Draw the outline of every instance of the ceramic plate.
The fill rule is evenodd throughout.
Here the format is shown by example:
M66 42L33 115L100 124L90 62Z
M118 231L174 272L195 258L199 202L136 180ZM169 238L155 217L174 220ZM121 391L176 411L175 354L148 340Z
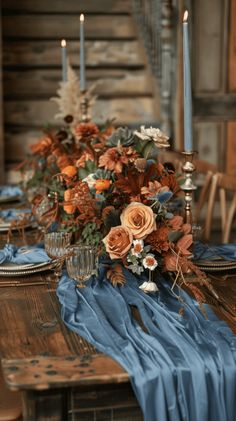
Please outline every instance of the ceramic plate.
M17 276L28 275L53 269L58 265L58 263L55 259L54 261L41 263L30 264L24 264L20 265L12 263L5 263L1 265L0 266L0 276Z
M10 228L10 226L12 231L13 231L24 228L24 229L26 228L33 227L35 224L35 222L31 222L24 225L23 228L21 225L19 228L16 226L15 226L11 227L11 222L10 224L10 222L3 222L5 223L0 223L0 232L5 232L9 231Z
M22 197L22 195L16 195L12 196L0 196L0 203L5 203L17 201L20 201Z

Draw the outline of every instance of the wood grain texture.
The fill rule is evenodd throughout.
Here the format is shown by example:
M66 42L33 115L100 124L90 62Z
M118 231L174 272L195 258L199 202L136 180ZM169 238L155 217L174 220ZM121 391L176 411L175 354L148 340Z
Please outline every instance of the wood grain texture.
M151 122L155 121L155 117L153 113L153 107L152 98L141 97L137 97L135 101L131 98L120 98L108 100L97 100L92 111L93 120L98 123L102 123L109 118L116 118L116 123L120 125L127 124L131 121L139 123ZM28 101L5 101L5 124L10 125L32 127L32 121L35 127L42 127L48 123L54 124L57 123L54 116L58 111L58 107L54 101L34 100Z
M112 69L100 69L96 68L86 70L86 75L88 87L94 84L96 85L96 94L101 98L129 97L134 99L139 96L152 96L152 82L143 71L138 70ZM28 99L49 99L56 95L61 77L61 70L47 69L24 69L20 70L7 71L3 72L4 88L4 98L17 100ZM74 69L79 75L79 69Z
M227 174L234 175L235 177L236 173L236 121L231 121L227 123L227 131L226 152L226 167L225 169Z
M86 13L130 13L130 2L126 0L101 0L97 1L79 0L69 0L71 1L58 0L49 2L48 0L33 1L31 0L20 0L20 5L18 0L2 0L3 13L6 13L20 11L26 13L76 13L80 14L81 12Z
M140 44L137 40L124 41L120 40L99 40L85 41L86 59L86 67L95 67L99 66L106 67L130 68L143 67L145 62L144 57L144 52ZM3 49L3 65L8 67L17 66L17 68L47 67L61 67L61 53L60 40L56 41L45 40L35 41L30 40L19 42L4 42ZM67 42L67 54L72 66L79 66L80 54L79 56L80 46L79 40Z
M0 297L0 317L1 321L0 332L0 357L10 359L15 358L19 359L30 358L35 355L41 355L55 356L59 357L85 353L96 354L97 352L93 347L77 335L65 328L60 316L60 308L55 293L55 286L50 281L45 284L46 279L44 275L32 275L32 280L42 278L45 285L14 287L2 287ZM82 351L85 345L86 350Z
M226 94L223 95L195 97L194 102L194 114L195 118L200 117L205 120L214 118L216 120L228 120L236 118L236 106L235 108L236 100L236 94Z
M220 150L220 146L222 139L222 128L220 123L214 122L203 122L199 122L195 123L194 127L195 133L195 137L194 150L199 151L197 156L199 159L207 161L212 164L219 168L222 163L223 162L219 162Z
M193 2L194 32L193 37L194 41L192 53L192 56L194 60L192 68L194 73L194 78L195 94L214 92L221 92L223 85L223 65L225 58L223 48L223 41L225 1L219 0L198 0L197 2Z
M2 21L4 39L28 39L32 38L37 39L52 39L60 41L62 38L71 39L79 39L79 17L76 15L69 16L65 15L48 15L15 15L14 18L11 16L3 16L3 23ZM86 39L94 39L98 40L103 39L134 39L136 35L134 23L130 16L120 15L113 15L109 18L103 15L98 17L95 15L90 15L85 22L85 33Z
M235 25L236 17L236 0L231 0L230 3L230 18L229 39L229 55L228 76L228 88L230 92L235 92L236 90L236 29Z
M80 357L71 355L67 357L44 357L36 356L33 358L15 359L11 360L2 359L2 364L6 381L8 386L12 390L45 390L51 388L67 387L77 385L94 385L104 383L127 383L129 380L129 376L115 361L108 357L103 355L85 356Z

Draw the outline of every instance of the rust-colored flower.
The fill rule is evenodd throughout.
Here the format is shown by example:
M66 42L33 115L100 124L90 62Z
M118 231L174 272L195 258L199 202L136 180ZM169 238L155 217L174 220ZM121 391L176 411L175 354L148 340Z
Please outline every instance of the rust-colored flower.
M134 162L138 155L137 154L133 149L132 147L116 147L112 148L109 148L99 159L99 167L104 167L108 170L113 171L116 173L121 173L123 168L123 164L127 164L130 162Z
M116 259L125 257L132 246L133 236L130 230L127 228L123 226L118 226L111 228L111 229L108 234L103 240L104 244L105 244L106 250L109 255L111 259Z
M165 252L169 250L170 246L170 244L168 240L169 229L165 226L160 226L159 228L148 235L145 241L146 243L151 245L151 249L156 251L160 253L164 251Z
M89 122L87 123L81 123L74 128L74 133L75 135L78 140L85 139L92 139L96 138L99 133L99 129L97 125L93 123Z
M147 164L147 159L145 158L137 158L134 163L135 168L140 172L144 172L146 168Z
M58 156L57 161L57 165L61 172L62 172L63 168L64 168L71 165L72 164L72 160L70 159L68 155L64 154L62 154Z
M64 192L64 200L63 207L66 213L73 214L77 211L76 221L84 225L86 222L93 221L98 225L102 224L97 214L96 202L91 195L88 185L82 181L78 181L74 188L68 189Z
M177 193L180 189L180 187L176 179L176 178L175 174L171 173L166 173L166 174L162 176L160 182L162 185L163 186L168 186L169 188L173 193L173 194Z
M182 272L185 273L189 272L189 267L188 260L176 254L175 254L171 251L169 251L164 257L164 269L167 271L173 271L177 272L180 268Z
M35 144L32 144L30 147L31 151L35 154L39 154L45 156L50 152L52 145L52 140L49 136L45 136L39 140L40 141Z
M182 230L183 224L183 217L178 215L176 215L171 219L169 221L169 226L174 230Z
M183 256L187 256L191 255L191 251L189 249L191 246L193 242L193 238L192 234L186 234L188 235L183 235L183 237L182 237L177 241L176 246L176 247L181 254Z
M149 181L148 186L143 186L141 189L141 194L145 196L146 197L151 197L155 196L159 193L169 191L169 187L165 186L164 186L156 180L154 181Z
M154 230L156 229L156 225L155 216L151 208L141 203L133 202L127 206L124 210L121 215L121 222L122 226L127 227L133 234L134 238L139 239L143 239Z
M86 164L87 161L89 160L93 161L94 159L93 155L89 152L88 151L84 151L80 157L76 162L75 165L77 168L84 168Z

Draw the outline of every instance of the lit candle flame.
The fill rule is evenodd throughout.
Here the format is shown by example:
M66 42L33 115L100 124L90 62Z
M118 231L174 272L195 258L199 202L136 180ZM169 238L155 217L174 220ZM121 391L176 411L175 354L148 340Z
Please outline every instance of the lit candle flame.
M66 41L67 40L63 39L61 41L61 47L64 48L66 47Z
M80 22L84 22L84 14L81 14L80 17Z
M187 9L184 13L183 20L183 22L187 22L188 18L188 12Z

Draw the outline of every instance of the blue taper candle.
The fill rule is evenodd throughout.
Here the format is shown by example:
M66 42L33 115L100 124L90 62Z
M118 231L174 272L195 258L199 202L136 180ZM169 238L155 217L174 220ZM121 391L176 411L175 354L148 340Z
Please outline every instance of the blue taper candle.
M65 82L67 81L67 56L66 45L66 41L64 38L61 42L61 51L62 69L62 81Z
M81 91L85 91L86 87L85 74L85 64L84 39L84 16L82 13L80 16L80 89Z
M183 60L184 82L184 148L186 152L192 151L193 147L192 142L192 104L191 81L190 57L189 44L188 21L188 13L189 12L185 11L183 21Z

